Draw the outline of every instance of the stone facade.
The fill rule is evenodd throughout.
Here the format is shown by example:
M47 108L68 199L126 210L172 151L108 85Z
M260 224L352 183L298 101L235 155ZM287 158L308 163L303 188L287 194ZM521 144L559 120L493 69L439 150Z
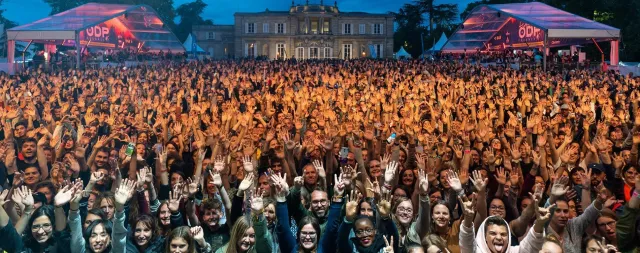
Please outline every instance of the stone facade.
M194 26L193 30L197 37L197 42L206 52L213 52L211 56L218 59L227 57L232 58L244 58L267 57L271 59L286 58L313 59L337 58L342 59L366 57L375 58L388 58L393 56L393 38L394 16L389 14L375 14L359 12L340 12L337 6L315 5L307 4L292 6L289 11L272 11L268 9L263 12L248 13L240 12L234 14L235 25Z

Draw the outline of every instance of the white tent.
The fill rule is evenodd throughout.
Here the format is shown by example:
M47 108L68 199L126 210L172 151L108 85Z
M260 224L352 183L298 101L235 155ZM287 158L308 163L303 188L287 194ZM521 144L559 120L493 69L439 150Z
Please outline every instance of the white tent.
M432 48L429 49L429 51L440 51L444 45L445 45L448 40L448 39L445 33L443 32L440 38L435 44Z
M183 44L184 47L188 53L193 53L192 51L192 47L193 39L191 34L189 34L187 38ZM198 53L206 53L200 46L196 44L197 52Z
M403 47L401 47L398 52L397 51L395 55L396 59L405 58L412 58L410 54L407 52L406 51Z

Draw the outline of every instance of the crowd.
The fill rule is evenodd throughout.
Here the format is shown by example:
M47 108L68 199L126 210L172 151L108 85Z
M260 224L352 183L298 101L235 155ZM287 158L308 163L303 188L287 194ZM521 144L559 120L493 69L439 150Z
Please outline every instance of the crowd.
M208 252L231 253L358 252L537 253L584 253L637 252L640 245L640 176L638 172L638 147L640 143L640 79L610 71L580 70L556 72L524 67L519 70L452 61L448 62L369 60L342 61L200 61L134 67L46 72L34 68L13 76L0 75L2 138L0 146L0 247L6 252Z

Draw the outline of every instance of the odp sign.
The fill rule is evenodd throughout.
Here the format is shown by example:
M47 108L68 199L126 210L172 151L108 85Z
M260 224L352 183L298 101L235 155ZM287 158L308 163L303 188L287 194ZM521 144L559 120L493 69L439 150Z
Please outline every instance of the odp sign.
M540 38L541 30L538 28L523 22L519 24L518 35L519 39L523 40L532 39L538 39Z
M96 26L88 28L85 31L87 36L100 38L107 37L108 37L109 33L109 28L105 27Z

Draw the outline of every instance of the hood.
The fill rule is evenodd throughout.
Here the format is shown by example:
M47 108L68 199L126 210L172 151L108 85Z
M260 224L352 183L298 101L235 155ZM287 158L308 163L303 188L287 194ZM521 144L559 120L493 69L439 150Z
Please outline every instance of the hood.
M511 247L511 237L512 233L509 226L509 225L510 224L500 217L496 216L490 216L488 217L483 221L479 228L477 235L476 233L475 244L475 248L477 253L490 253L490 252L487 245L485 237L485 224L488 218L495 217L504 220L507 225L507 229L509 233L506 247L507 247L505 252L509 253L510 251L513 247Z

